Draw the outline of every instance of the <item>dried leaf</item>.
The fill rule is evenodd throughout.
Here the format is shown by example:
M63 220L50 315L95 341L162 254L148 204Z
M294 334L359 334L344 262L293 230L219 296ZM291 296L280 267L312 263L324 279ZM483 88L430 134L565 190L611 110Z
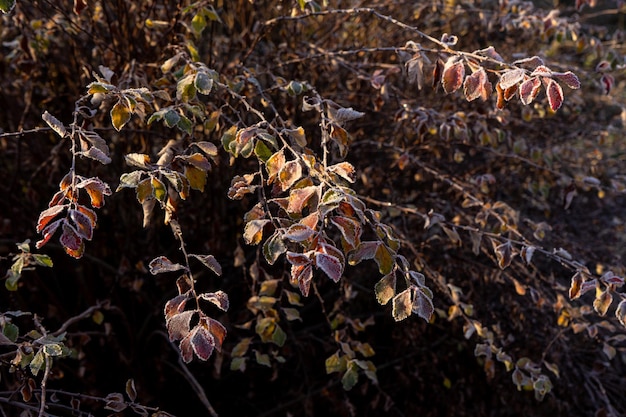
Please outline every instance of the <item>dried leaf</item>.
M499 84L502 90L506 90L513 86L514 86L523 81L526 71L520 68L516 68L518 69L513 69L505 71L500 77Z
M593 303L593 306L596 312L602 316L606 315L607 312L613 300L613 298L609 290L598 292Z
M621 300L616 309L615 314L618 319L622 325L626 327L626 300Z
M282 191L285 191L290 188L297 181L302 177L302 167L300 163L295 160L291 160L293 161L286 162L280 171L278 175L278 179L280 183Z
M256 245L260 243L262 239L264 226L270 222L270 220L264 219L260 219L258 220L254 220L249 222L245 225L243 237L247 244L252 245Z
M391 298L395 295L396 279L395 273L390 273L377 282L375 286L375 292L377 300L381 305L386 305Z
M75 225L75 229L78 233L80 237L87 240L91 240L93 236L93 228L95 225L89 217L81 212L76 210L70 210L69 213L71 219Z
M185 311L179 314L174 315L166 321L166 325L170 341L180 340L189 334L190 328L190 323L193 315L196 314L196 311L193 310L189 311Z
M421 288L413 288L413 299L412 312L416 314L427 322L429 322L434 312L434 306L432 302L432 295L427 293Z
M321 186L309 186L307 187L299 188L291 190L289 196L287 210L287 212L293 214L297 213L301 213L303 209L307 204L313 196L318 195L318 201L321 190Z
M569 291L569 298L572 300L579 298L582 294L581 293L581 289L583 281L583 274L579 271L577 271L571 279L571 283Z
M392 302L392 314L395 321L400 321L410 316L412 310L411 289L409 288L400 293L393 297Z
M200 294L200 298L201 298L212 303L222 310L227 311L229 307L229 302L228 295L224 292L220 290L215 292L207 293Z
M464 94L467 101L472 101L480 97L485 102L489 97L493 88L487 77L485 70L481 66L481 68L465 78L464 85Z
M42 118L62 139L67 135L67 131L64 125L57 118L53 116L47 111L45 111L42 116Z
M312 237L318 233L307 226L297 223L289 227L289 228L282 237L284 239L288 239L295 242L302 242Z
M208 268L213 271L216 275L221 276L222 274L222 268L218 261L217 261L213 255L205 255L189 254L189 256L197 259L201 262Z
M316 266L322 270L329 278L335 282L338 282L341 278L343 272L344 266L342 262L336 257L328 254L317 252L315 258L315 262Z
M110 112L110 115L113 127L118 131L119 131L130 121L132 112L125 102L119 100L113 107Z
M70 205L57 205L49 208L41 212L38 219L36 231L39 233L47 226L50 221L56 217Z
M309 293L310 285L313 275L313 271L310 263L305 265L292 265L291 270L290 280L292 284L297 284L303 296L307 297Z
M178 270L186 270L186 267L180 264L171 262L167 257L163 256L158 257L153 259L149 264L150 274L155 275L161 273L177 271Z
M508 241L495 247L494 250L497 259L498 265L501 269L504 269L510 265L512 261L513 255L511 243L512 242Z

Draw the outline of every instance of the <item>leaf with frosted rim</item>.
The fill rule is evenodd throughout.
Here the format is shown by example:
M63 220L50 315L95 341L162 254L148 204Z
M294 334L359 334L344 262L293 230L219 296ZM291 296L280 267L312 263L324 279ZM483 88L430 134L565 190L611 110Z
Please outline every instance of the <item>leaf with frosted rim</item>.
M62 139L67 135L67 131L65 127L62 122L61 122L47 111L45 111L42 116L42 118ZM1 9L1 4L0 7Z
M90 198L91 205L95 208L99 208L103 206L105 202L104 196L110 196L112 192L108 184L105 183L97 177L93 177L82 181L76 185L76 189L84 188L87 192Z
M152 178L148 177L137 184L136 191L136 197L139 203L143 204L145 201L154 197L154 191L151 179Z
M384 275L391 273L394 263L394 258L389 248L385 244L380 244L377 248L374 257L374 259L378 265L380 273Z
M396 276L395 271L385 276L381 279L375 284L375 292L377 301L382 305L386 305L395 295L396 280Z
M129 173L125 173L120 176L120 182L115 192L118 192L124 188L136 188L143 174L143 171L134 171Z
M59 226L66 221L63 219L59 219L45 227L41 232L43 238L36 243L36 248L39 249L49 241L52 237L56 231Z
M317 232L307 226L297 223L291 226L290 226L288 230L283 234L282 239L288 239L295 242L302 242L314 236Z
M287 251L287 247L284 242L282 236L279 231L275 231L265 242L263 245L263 255L268 264L273 265L278 259L281 255Z
M194 85L198 92L203 95L207 95L211 92L213 85L214 81L207 73L200 71L195 75Z
M593 306L596 312L602 316L606 315L607 312L613 300L610 290L605 290L607 291L603 291L596 295L596 297L593 303Z
M464 89L464 94L467 101L472 101L480 97L485 102L491 94L492 86L487 77L485 70L482 67L470 75L466 77L463 85Z
M189 299L189 293L184 293L177 296L167 301L164 308L164 315L167 320L174 316L174 315L179 314L183 312L186 304Z
M303 209L311 199L313 196L317 195L320 191L320 186L306 186L308 187L299 188L291 190L289 196L288 200L287 213L301 213Z
M166 321L166 325L170 341L179 340L188 335L190 330L190 324L192 317L197 311L191 310L189 311L185 311L179 314L174 315Z
M39 234L49 223L53 219L59 214L66 209L70 205L57 205L49 208L41 212L39 216L37 225L36 230Z
M75 229L78 233L80 237L87 240L91 240L93 236L93 229L94 225L89 217L83 213L77 210L70 210L69 213L71 219L75 225Z
M245 226L243 235L244 239L248 245L256 245L260 243L262 239L264 226L271 221L264 219L249 221Z
M192 73L179 80L177 84L176 98L181 101L186 102L192 100L196 95L196 88L194 84L196 74Z
M194 166L185 166L184 170L184 174L188 181L190 188L203 192L207 181L207 172L198 168Z
M355 170L353 165L347 162L342 162L328 167L327 170L339 176L350 183L354 183L356 179Z
M119 131L130 121L132 112L128 106L120 100L113 106L110 112L110 115L113 127L118 131Z
M615 314L618 319L622 325L626 327L626 300L622 300L618 305L616 309Z
M448 60L445 65L442 74L441 80L443 88L446 94L452 93L458 90L462 86L465 76L465 67L463 62L459 61L453 62L453 60L457 58L453 57Z
M434 306L432 302L432 298L421 288L415 288L413 295L414 299L413 300L412 312L416 314L422 318L427 322L429 322L434 312Z
M526 73L525 69L518 68L506 71L500 76L499 84L502 90L506 90L511 87L516 85L524 80L524 77Z
M571 283L569 291L569 298L572 300L579 298L582 294L581 291L583 280L583 276L581 272L577 271L571 279Z
M131 153L124 156L126 164L130 166L133 166L145 169L149 169L151 161L149 155L145 154Z
M360 223L353 219L347 217L339 216L334 216L330 218L331 223L335 225L340 231L343 237L350 245L350 246L355 247L360 242L360 238L362 231Z
M292 265L291 269L290 282L293 284L298 286L303 296L306 297L308 296L313 275L313 271L310 263L305 265Z
M279 180L282 191L285 191L295 184L302 176L302 167L300 163L296 160L292 160L285 163L278 175L278 180Z
M220 290L213 292L200 294L200 298L201 298L212 303L222 310L226 312L229 308L229 302L228 295L224 292Z
M502 269L504 269L510 265L512 261L513 255L511 242L508 241L495 247L494 251L496 255L498 266Z
M548 97L548 101L551 109L554 111L558 110L562 106L563 100L563 91L561 87L557 82L553 80L549 80L546 89L546 93Z
M293 265L299 266L306 265L311 263L311 259L307 255L299 253L287 251L286 256L288 261Z
M95 147L91 147L86 151L77 152L76 154L87 158L92 159L106 165L112 162L112 160L107 154L103 152L99 149Z
M85 245L83 240L75 229L65 221L62 228L63 232L59 240L67 254L77 259L81 258L84 252Z
M315 262L316 266L322 270L329 278L335 282L338 282L341 278L343 271L343 264L337 257L323 253L318 252L315 257Z
M150 273L153 275L156 275L160 273L171 272L179 270L186 270L186 267L178 263L174 263L165 256L160 256L153 259L149 264Z
M190 257L198 259L204 265L211 270L217 275L220 276L222 275L222 267L213 255L205 255L189 254Z
M285 166L286 160L283 150L279 150L281 151L275 153L266 161L265 165L268 175L268 184L271 184L277 178L279 173L283 168Z
M360 243L355 250L351 251L348 257L348 263L353 266L359 263L363 260L372 259L376 256L377 248L381 245L380 242L372 241L366 241Z
M582 86L577 76L571 71L566 72L553 72L552 77L565 84L568 88L573 89L578 89Z
M154 197L158 200L164 202L167 197L167 190L164 183L157 178L156 177L152 177L151 179L151 183L153 190Z
M400 321L410 316L412 310L411 289L407 287L407 289L398 294L392 298L392 315L395 321Z

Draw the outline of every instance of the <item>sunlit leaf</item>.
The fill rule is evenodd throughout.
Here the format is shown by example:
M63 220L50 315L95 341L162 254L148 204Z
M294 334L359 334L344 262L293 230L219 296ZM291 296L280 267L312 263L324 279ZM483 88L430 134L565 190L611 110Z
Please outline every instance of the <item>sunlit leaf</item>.
M375 286L375 292L377 301L382 305L386 305L389 301L395 295L396 281L396 277L395 273L390 273L377 282Z
M190 330L190 323L192 318L196 311L191 310L189 311L184 311L178 314L174 315L166 321L166 325L170 341L179 340L188 335Z
M131 118L131 112L130 108L128 108L126 103L120 100L111 108L110 115L113 127L118 131L119 131L128 123Z
M213 271L216 275L221 276L222 272L222 268L218 261L217 261L213 255L205 255L189 254L189 256L197 259L201 262L208 268Z
M56 217L69 206L67 205L57 205L49 208L41 212L38 219L36 231L40 232L48 225L50 221Z
M392 314L395 321L400 321L410 316L412 309L411 288L406 289L392 298Z
M523 81L526 71L520 68L508 70L501 74L499 82L500 87L504 90L506 90L511 87Z
M613 300L612 293L608 290L597 292L596 297L593 303L593 306L596 312L602 316L606 315L607 312Z
M349 243L351 247L357 246L360 242L360 237L362 232L362 228L360 223L353 219L347 217L339 216L334 216L330 218L331 221L340 231L345 240Z
M327 254L318 252L315 257L315 262L316 266L322 270L329 278L335 282L339 281L343 272L344 265L342 263L337 257Z
M143 204L145 201L154 197L154 191L151 178L149 177L137 183L136 192L136 197L139 203Z
M422 318L427 322L429 322L434 312L434 306L432 302L432 295L425 292L423 288L416 288L413 292L413 299L412 312L416 314Z
M455 57L451 57L446 63L443 69L441 81L446 94L452 93L459 89L463 84L465 76L465 67L463 61L457 61Z
M571 279L571 283L569 291L569 296L572 300L580 297L581 295L581 289L584 277L580 271L577 271L573 277Z
M487 75L484 69L481 66L477 71L466 77L463 85L464 89L464 94L467 101L472 101L480 97L484 101L488 99L493 88L491 83L488 79Z
M143 174L143 171L132 171L134 172L126 173L122 174L120 178L120 182L115 192L117 192L124 188L136 188Z
M64 125L57 118L53 116L47 111L45 111L42 116L42 118L59 136L63 138L67 135L67 131ZM0 3L0 9L2 9L2 4ZM6 2L6 0L0 0L0 2L4 1Z
M290 188L297 181L302 177L302 167L300 163L295 160L291 160L293 161L286 162L278 174L278 178L280 182L281 188L284 191Z
M561 106L563 102L563 91L561 87L557 82L553 80L549 80L546 89L546 93L548 97L550 108L554 111L558 110Z
M51 223L42 230L41 233L44 237L36 243L36 248L40 248L48 242L52 237L56 231L59 226L65 222L65 219L60 219Z
M340 355L339 351L334 354L325 360L325 365L326 373L329 374L336 372L344 372L347 368L347 361L345 355Z
M199 191L203 191L206 184L207 178L207 171L199 169L193 166L185 166L184 171L185 176L187 179L191 188Z
M499 267L502 269L504 269L510 265L512 261L513 255L512 246L510 240L504 243L496 246L494 249Z
M189 299L189 293L183 293L185 294L180 294L171 299L166 302L164 309L164 315L167 320L173 316L179 314L183 312L186 304Z
M80 237L87 240L91 240L93 236L93 229L94 225L89 217L81 212L77 210L70 210L69 213L71 219L75 225L75 229L78 233Z
M307 187L299 188L291 190L289 195L287 211L289 213L301 213L303 209L307 204L312 197L318 195L319 199L320 186L309 186Z
M192 73L186 76L177 82L177 89L176 98L181 101L187 102L195 98L196 94L195 80L196 74Z
M313 275L313 271L310 263L303 265L292 265L291 269L290 280L292 283L298 285L299 289L304 297L308 296Z
M363 260L372 259L376 256L377 250L380 245L380 242L370 241L366 241L359 244L356 249L351 252L348 257L348 263L353 266L359 263Z
M307 226L297 223L289 227L289 228L282 236L283 239L287 239L296 242L301 242L306 240L310 238L316 234L316 231L312 229Z
M164 256L160 256L153 259L149 264L150 274L155 275L161 273L170 272L180 270L184 270L187 268L179 263L174 263Z
M375 252L374 259L378 265L379 271L382 275L386 275L392 272L394 262L394 258L392 253L390 249L384 244L379 244Z
M621 300L616 309L615 314L618 319L623 326L626 326L626 300Z
M269 220L265 219L261 219L255 220L249 222L245 225L243 237L247 244L251 245L255 245L259 244L262 239L264 226L270 222Z
M268 184L271 184L277 178L279 173L283 168L285 166L286 160L283 150L280 151L275 153L270 157L266 161L265 165L268 175Z
M149 155L143 154L133 153L124 155L125 161L128 165L146 169L150 169L150 163L151 163Z
M222 310L227 311L229 307L229 301L228 296L224 291L219 290L215 292L207 293L200 294L200 298L212 303Z
M541 85L541 81L538 77L534 77L526 80L520 84L519 89L520 99L525 106L533 102L540 90Z

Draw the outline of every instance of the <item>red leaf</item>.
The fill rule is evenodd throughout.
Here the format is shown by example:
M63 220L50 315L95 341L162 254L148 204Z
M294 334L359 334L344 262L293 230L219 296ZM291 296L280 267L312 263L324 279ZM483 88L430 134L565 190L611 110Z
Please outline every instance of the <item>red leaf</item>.
M287 259L292 265L297 266L303 266L311 263L310 259L307 255L288 251L286 254Z
M339 259L333 256L323 253L318 252L315 257L315 262L316 266L322 270L327 276L335 282L339 281L343 272L343 265Z
M340 231L345 240L353 247L357 246L362 232L361 225L356 221L350 218L346 217L338 216L333 216L330 220Z
M166 321L166 325L170 341L173 341L181 339L189 334L190 328L190 324L192 316L197 312L192 310L190 311L185 311L179 314L174 315Z
M85 1L86 0L74 0L74 5L73 10L75 14L80 15L80 14L82 11L87 5Z
M200 324L210 332L213 337L215 347L218 351L222 351L222 345L227 333L226 328L218 321L205 316L200 318Z
M41 232L43 236L43 238L36 243L36 248L38 249L40 248L48 242L52 237L61 223L64 223L65 219L60 219L50 224Z
M290 283L291 281L292 285L297 284L303 296L307 297L309 293L310 285L313 275L312 267L310 263L306 265L292 265L291 270Z
M571 71L568 71L563 73L559 72L553 72L552 77L562 82L566 85L571 89L579 89L581 86L580 82L577 76Z
M606 273L602 275L601 280L607 283L608 284L613 285L617 287L621 287L624 283L624 278L620 277L616 275L611 271L607 271Z
M480 69L476 71L465 79L464 86L464 93L467 101L472 101L480 97L483 101L487 100L492 90L492 86L487 77L485 70L481 67Z
M537 77L532 77L520 84L519 89L520 99L524 105L530 104L536 97L540 90L541 84L541 80Z
M93 225L91 220L88 216L77 210L70 210L69 212L71 220L73 221L76 226L76 230L82 239L91 240L93 236Z
M179 314L183 312L187 301L189 298L188 294L184 293L186 294L177 295L177 296L167 301L164 308L164 314L166 321L175 315Z
M551 79L548 83L546 87L546 93L548 97L550 108L554 111L558 110L561 106L563 102L563 93L562 89L559 84L555 81Z
M603 74L600 80L601 85L603 93L603 94L608 95L611 91L612 90L615 83L614 77L612 75L608 74Z
M66 208L69 206L67 205L57 205L49 208L40 213L37 225L36 232L41 232L52 219L53 219Z
M295 189L290 192L288 203L287 212L290 213L301 213L303 209L306 205L309 200L315 195L319 195L320 190L320 186L309 186L307 187Z
M193 330L191 336L190 342L194 352L198 358L205 361L209 359L214 349L215 345L212 334L208 330L201 326L196 326Z
M359 263L363 260L372 259L375 257L377 249L380 244L379 242L371 241L366 241L359 244L356 249L351 252L348 257L348 263L353 266Z
M442 74L442 83L444 91L448 94L452 93L459 89L462 85L464 80L465 74L465 67L463 61L455 61L456 57L455 57L448 60L445 65Z
M82 243L82 239L76 230L70 225L66 222L64 222L62 230L64 230L60 238L60 242L64 248L66 248L75 251L80 249Z
M102 207L104 204L104 195L109 196L112 194L109 186L98 178L93 177L82 181L76 185L76 188L85 188L90 197L91 201L91 205L96 208Z
M552 70L543 65L539 65L531 74L532 77L536 76L547 77L551 77L553 74Z

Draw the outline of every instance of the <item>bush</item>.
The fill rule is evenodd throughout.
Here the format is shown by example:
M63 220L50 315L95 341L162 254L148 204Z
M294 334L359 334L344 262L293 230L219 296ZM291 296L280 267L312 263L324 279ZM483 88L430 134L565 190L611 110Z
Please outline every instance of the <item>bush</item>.
M57 415L111 412L160 416L173 414L248 415L519 415L523 413L616 416L626 413L623 397L626 299L622 292L623 194L623 86L617 81L624 65L620 5L558 4L552 10L524 1L373 2L356 8L343 1L299 1L97 2L2 1L2 132L2 260L7 269L0 313L3 391L0 399L5 415Z

